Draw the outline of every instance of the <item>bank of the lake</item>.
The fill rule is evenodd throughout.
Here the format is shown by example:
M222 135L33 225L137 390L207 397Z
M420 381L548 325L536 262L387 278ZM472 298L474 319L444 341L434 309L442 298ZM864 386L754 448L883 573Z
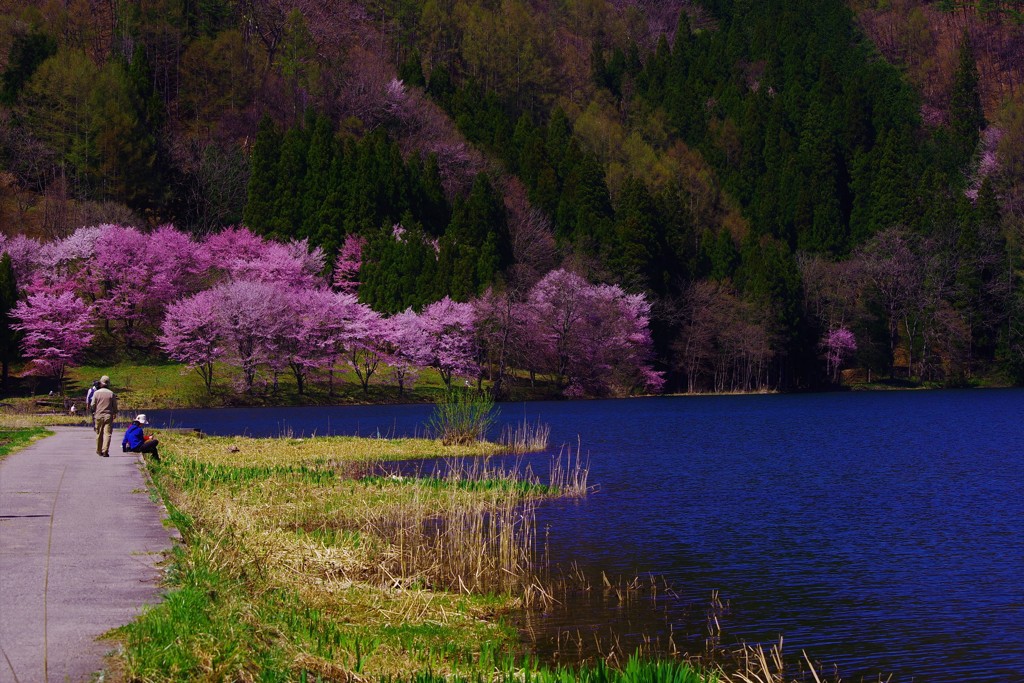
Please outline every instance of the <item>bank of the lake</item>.
M211 391L207 391L198 373L179 363L144 363L119 362L111 365L91 365L69 368L65 391L69 400L78 403L81 410L89 384L103 375L109 375L122 406L127 411L166 409L265 406L389 405L413 403L432 403L445 392L445 386L439 374L430 368L421 370L414 385L402 391L386 379L386 368L378 369L365 391L353 372L339 369L330 377L318 377L318 382L308 381L300 394L293 376L287 371L261 379L250 393L237 387L237 371L229 366L220 367ZM548 379L539 377L532 382L525 375L512 387L511 396L512 400L540 400L557 398L558 391ZM35 395L34 400L47 398Z
M198 373L184 365L172 362L142 363L120 361L115 363L69 367L64 386L64 396L50 395L38 378L24 377L3 403L18 413L44 412L51 414L66 413L73 404L81 415L88 386L102 375L110 376L125 414L157 410L240 407L300 407L421 404L434 402L445 393L445 385L436 370L422 369L414 386L401 392L388 381L386 368L378 369L365 391L354 373L340 368L331 376L307 382L301 394L290 371L261 380L249 393L240 389L237 369L224 365L217 365L212 390L208 391ZM505 384L508 402L558 400L563 398L551 378L521 372L513 375L513 380ZM945 385L887 378L868 381L863 377L851 377L843 386L821 388L825 394L834 391L877 391L947 389ZM1009 386L1004 377L992 376L966 379L962 388L1005 388ZM680 396L747 395L742 392L674 394ZM752 392L756 395L776 392Z

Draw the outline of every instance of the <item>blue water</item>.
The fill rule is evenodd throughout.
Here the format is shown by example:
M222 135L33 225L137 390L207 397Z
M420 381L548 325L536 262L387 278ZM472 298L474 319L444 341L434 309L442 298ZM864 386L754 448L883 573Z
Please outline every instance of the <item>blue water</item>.
M657 575L673 586L680 597L661 616L648 618L583 602L542 619L540 634L578 627L616 630L626 637L672 629L678 641L700 636L683 606L698 604L716 590L730 608L720 618L723 642L771 642L783 633L789 654L806 650L813 659L836 667L846 681L893 673L893 681L1024 681L1024 390L991 390L637 399L620 401L532 403L501 406L501 421L540 420L552 426L552 446L581 441L590 463L590 482L599 489L584 500L549 503L539 511L539 522L549 535L552 560L563 566L571 562L616 576ZM153 412L156 423L199 428L209 433L410 435L423 433L429 406L393 406Z

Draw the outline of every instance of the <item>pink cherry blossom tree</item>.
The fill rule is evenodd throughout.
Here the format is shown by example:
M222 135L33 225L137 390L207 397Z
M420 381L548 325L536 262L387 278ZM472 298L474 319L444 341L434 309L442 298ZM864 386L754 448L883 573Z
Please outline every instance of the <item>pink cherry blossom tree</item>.
M845 327L838 327L830 330L823 336L820 345L825 354L826 364L828 373L832 380L837 382L839 378L839 373L843 363L851 357L856 352L857 346L855 337L852 331Z
M422 346L418 352L422 365L436 369L446 386L450 388L452 377L456 375L465 376L475 375L478 369L476 362L476 347L474 339L474 312L471 304L452 301L448 296L441 300L427 306L419 316L422 333Z
M78 272L79 289L93 304L106 332L117 342L131 348L148 348L158 336L166 307L172 302L197 290L205 277L207 262L202 249L187 235L169 226L160 227L150 235L130 227L105 226L96 240L93 258Z
M244 227L232 226L207 236L203 244L213 267L228 270L231 264L237 260L250 261L258 259L263 253L265 240Z
M369 380L377 370L386 355L387 343L386 327L383 323L381 316L368 307L361 304L363 309L353 321L351 332L347 341L347 360L355 373L362 387L364 394L368 393Z
M52 377L62 391L66 368L79 361L92 339L90 307L72 292L68 291L60 294L42 293L29 295L26 299L19 302L11 312L11 317L17 321L12 327L23 333L22 346L25 357L29 359L28 372Z
M64 271L77 269L83 262L92 258L95 252L96 243L108 225L98 226L81 227L65 238L42 244L38 258L41 266L50 270L60 270Z
M385 330L385 357L391 379L397 387L400 396L413 387L418 376L418 368L424 361L422 354L425 345L424 332L419 317L411 308L382 320Z
M6 239L3 250L11 256L13 269L18 282L29 282L40 265L40 257L42 249L41 244L36 240L23 235L16 235Z
M348 234L345 239L336 259L334 268L333 285L339 291L350 294L356 294L360 283L358 279L362 261L362 251L366 243L365 238L354 234Z
M492 382L492 392L495 397L502 396L509 367L518 362L525 364L526 358L525 350L526 346L528 318L525 311L525 304L516 297L514 292L507 289L499 292L490 287L480 298L473 301L476 336L482 364L489 372L489 378Z
M203 380L208 394L212 392L214 363L224 355L219 336L216 294L210 290L205 290L170 305L167 310L159 340L160 345L170 358L185 364L199 373Z
M169 225L159 227L147 236L147 251L152 267L152 275L148 296L149 306L164 308L172 302L191 295L208 285L208 274L210 263L207 251L187 234Z
M278 357L278 341L282 336L282 328L292 322L288 318L288 307L282 296L280 287L270 283L238 280L220 284L210 291L214 309L213 313L217 326L217 334L223 346L225 359L242 371L243 385L246 392L252 391L259 366L270 362Z
M292 289L285 296L288 306L288 323L282 327L282 335L279 347L281 359L286 360L295 377L299 394L304 393L307 377L311 371L323 368L333 368L339 357L362 343L377 317L367 306L359 303L353 295L320 288L316 289Z
M617 286L591 284L579 275L560 269L548 274L532 288L529 297L530 334L527 342L535 350L544 370L554 375L559 386L567 396L618 394L640 390L657 391L663 386L663 379L651 366L653 351L649 328L649 306L642 295L627 295Z
M319 247L311 249L306 239L287 243L265 241L259 254L252 258L237 257L227 263L230 276L235 279L266 282L298 288L314 288L322 285L322 272L325 266L325 255Z

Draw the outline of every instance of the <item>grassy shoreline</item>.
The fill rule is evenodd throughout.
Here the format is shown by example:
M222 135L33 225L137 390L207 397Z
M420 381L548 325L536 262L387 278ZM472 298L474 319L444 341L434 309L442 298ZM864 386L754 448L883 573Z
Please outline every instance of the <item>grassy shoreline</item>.
M511 668L513 659L523 657L516 633L500 617L521 606L531 579L520 556L523 530L501 521L531 499L558 494L531 481L520 487L492 470L476 477L442 478L364 476L369 464L397 459L482 457L498 451L496 445L446 446L434 441L323 437L308 439L203 438L185 434L166 434L161 462L150 462L152 478L185 542L172 555L167 599L116 634L124 643L120 665L129 680L259 679L264 680L363 680L367 677L402 676L417 671L473 676ZM491 583L494 577L518 575L516 582ZM482 519L491 527L475 529Z
M105 374L111 377L124 415L155 410L231 407L270 407L419 404L436 402L446 389L438 374L431 370L424 370L414 388L399 394L396 388L385 383L380 371L365 393L352 373L338 372L329 380L325 377L311 379L304 394L299 394L291 373L280 373L275 383L266 378L250 393L236 390L231 367L221 367L212 392L207 392L199 375L180 363L136 363L124 361L108 365L91 365L69 368L64 388L67 397L51 396L39 392L40 386L25 379L0 402L0 413L14 413L23 417L45 411L49 418L32 418L38 424L86 424L83 414L86 391L93 380ZM558 400L562 398L550 378L537 377L535 382L524 376L506 385L510 390L507 401ZM830 391L893 391L939 389L945 386L908 382L904 380L884 379L872 382L856 381ZM981 378L957 388L1004 388L1012 385L995 378ZM676 397L703 397L719 395L747 395L741 392L692 394L680 393L662 395ZM71 404L75 404L78 416L67 415Z

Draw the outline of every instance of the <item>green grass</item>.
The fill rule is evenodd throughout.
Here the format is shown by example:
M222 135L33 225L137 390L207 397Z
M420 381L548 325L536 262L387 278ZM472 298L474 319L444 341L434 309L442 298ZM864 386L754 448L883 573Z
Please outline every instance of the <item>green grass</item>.
M511 595L449 593L430 589L431 578L413 573L396 582L380 572L384 562L397 567L388 542L370 521L386 519L389 509L414 510L431 519L448 507L484 504L504 494L496 491L447 490L434 484L390 486L350 478L348 467L369 461L423 457L459 458L493 452L494 445L445 446L438 442L419 439L388 440L341 437L306 439L199 438L189 434L166 434L162 461L151 464L154 481L186 543L171 558L168 599L114 635L124 642L123 667L129 680L345 680L364 675L398 675L411 670L455 670L479 661L481 652L515 652L519 645L514 629L484 617L509 611L517 602Z
M359 478L362 483L379 486L393 486L412 485L440 490L457 488L464 491L479 492L497 491L502 492L510 492L525 496L544 496L557 495L558 491L550 486L526 481L505 479L484 479L480 480L462 479L454 481L436 477L412 478L375 475Z
M144 363L120 362L112 365L88 365L69 369L66 390L69 396L84 398L91 382L103 375L111 376L113 390L118 394L122 410L129 411L163 408L219 407L243 405L317 405L416 402L430 402L443 391L443 383L435 371L423 371L415 388L400 397L395 387L382 384L375 374L368 391L364 393L353 373L338 369L333 380L333 390L329 390L326 373L311 377L303 394L298 393L294 378L290 372L278 374L276 388L270 376L261 375L251 394L237 389L238 369L220 363L215 367L212 391L208 393L199 375L183 365L174 363Z
M26 446L39 439L51 434L51 432L41 427L8 428L4 427L0 427L0 460L12 453Z
M712 674L704 674L688 664L668 661L650 661L633 657L621 670L603 663L577 668L560 667L556 668L522 668L510 663L487 676L466 677L462 676L446 677L427 672L411 676L393 679L392 683L476 683L482 681L490 681L500 683L712 683L718 679Z
M276 388L270 375L261 375L252 393L245 393L238 389L239 370L221 363L215 366L212 392L207 393L199 374L183 365L171 362L152 362L142 363L124 361L106 365L85 365L69 369L65 387L67 395L81 404L91 383L103 375L111 376L113 390L118 394L122 411L137 412L149 409L212 407L248 405L325 405L348 404L432 403L446 393L447 389L436 371L428 369L422 371L414 388L399 396L397 388L384 382L386 370L379 370L371 380L369 391L364 393L354 374L339 366L335 373L331 390L326 372L316 373L307 379L307 390L302 394L298 393L294 378L290 372L279 373ZM518 384L510 387L512 400L549 399L555 395L550 382L541 380L532 388L526 378L520 378Z

